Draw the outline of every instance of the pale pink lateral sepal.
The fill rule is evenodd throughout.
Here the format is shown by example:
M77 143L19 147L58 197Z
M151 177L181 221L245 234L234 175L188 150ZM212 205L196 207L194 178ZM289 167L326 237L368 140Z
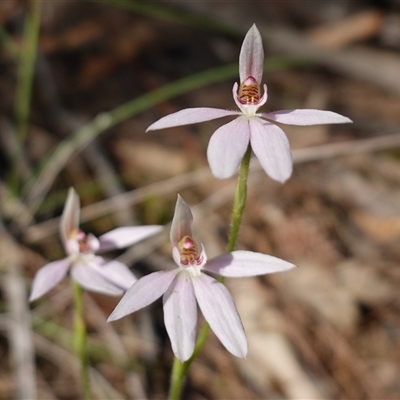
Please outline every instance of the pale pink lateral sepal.
M179 360L183 362L190 358L193 352L195 344L197 319L197 306L191 277L187 274L181 273L176 276L174 281L165 293L163 297L164 318L166 329L170 338L173 351Z
M293 166L289 142L284 132L278 126L258 118L250 120L251 140L251 146L253 151L266 173L273 179L282 183L286 181L291 175Z
M107 280L117 287L125 291L131 287L137 280L135 276L126 265L116 260L113 260L98 256L97 255L91 264L94 269Z
M170 271L161 271L152 273L141 278L127 290L123 297L107 320L108 322L110 321L117 320L150 304L159 298L165 293L179 271L179 269L175 269Z
M99 250L100 252L127 247L136 243L142 240L154 235L162 230L164 228L162 226L154 225L150 225L146 226L142 226L124 227L117 228L106 233L102 235L98 238L100 245Z
M212 108L191 108L187 109L184 109L161 118L157 121L149 126L146 131L155 130L179 126L207 121L227 116L237 115L239 113L236 111L232 111L220 109Z
M244 39L241 49L239 59L239 67L240 81L241 83L250 76L254 77L258 83L261 83L263 74L264 53L263 49L262 40L261 36L255 24L254 23L247 33Z
M88 248L87 252L91 254L93 254L97 252L100 248L100 244L99 240L96 236L91 233L87 233L89 234L86 234L86 241ZM81 252L84 253L86 252Z
M192 232L193 216L191 211L189 207L179 194L178 194L174 215L171 226L170 235L170 239L173 246L175 247L181 239L185 236L192 236Z
M214 176L220 179L230 178L236 171L248 147L250 135L249 124L249 120L244 118L239 117L217 129L211 137L209 143L207 150L207 156L211 171Z
M80 209L80 201L79 197L73 188L69 188L69 189L66 201L60 221L60 235L65 249L66 247L66 243L70 238L71 234L75 232L79 229Z
M334 112L321 110L311 109L296 109L292 110L282 110L269 113L261 113L262 117L279 123L293 125L304 126L308 126L322 124L332 124L351 123L352 121L351 119L340 114Z
M116 285L110 280L106 278L103 274L99 273L99 268L100 268L98 264L99 260L94 260L90 261L83 258L76 260L71 271L71 276L83 289L112 296L116 296L124 294L124 290L121 286Z
M226 349L234 355L241 358L246 358L248 349L246 337L242 323L233 300L227 288L222 284L209 276L203 274L197 278L192 280L197 301L204 316L209 325Z
M204 266L204 270L227 277L246 277L262 275L266 274L286 271L296 267L295 265L281 259L269 255L248 251L235 251L231 253L227 253L212 259Z
M32 287L30 296L29 301L33 301L37 299L49 291L59 283L66 275L71 263L70 259L68 257L63 259L51 262L41 268L36 274L34 278L32 283Z

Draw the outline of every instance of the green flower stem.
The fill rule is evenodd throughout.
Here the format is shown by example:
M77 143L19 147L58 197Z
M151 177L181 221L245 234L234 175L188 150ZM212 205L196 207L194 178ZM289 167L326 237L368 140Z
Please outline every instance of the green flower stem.
M242 160L239 173L238 181L237 185L234 199L233 210L231 220L231 228L227 248L227 252L232 252L235 248L238 234L241 223L242 218L247 196L247 183L250 163L251 153L251 146L249 145L247 150Z
M246 201L247 193L247 182L249 170L251 154L250 144L242 160L234 199L230 233L227 247L227 251L230 252L235 249L236 243ZM178 400L180 399L186 375L189 368L192 363L201 351L206 341L210 328L209 324L206 322L203 326L198 336L193 354L188 360L183 363L175 357L171 374L171 384L168 399L171 400ZM224 281L224 277L220 277L219 280L222 284Z
M86 400L90 400L91 398L90 383L87 358L86 353L86 327L84 319L83 293L83 289L73 280L71 280L74 293L74 321L75 343L75 351L80 363L80 372L82 388L82 398Z

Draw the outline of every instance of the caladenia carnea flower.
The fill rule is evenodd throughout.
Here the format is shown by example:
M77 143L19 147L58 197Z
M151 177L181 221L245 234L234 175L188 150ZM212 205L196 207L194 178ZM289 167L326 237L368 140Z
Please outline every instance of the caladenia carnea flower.
M194 350L196 336L197 314L197 303L210 326L227 350L236 356L245 358L247 353L247 339L239 316L232 298L228 290L224 285L204 272L213 273L227 277L247 277L289 270L295 265L271 256L249 251L236 251L208 260L203 244L198 245L192 235L192 214L187 204L178 196L170 234L171 243L173 247L172 256L177 265L177 269L152 273L141 278L127 291L107 321L117 320L150 304L163 295L164 320L174 353L179 360L183 362L190 358Z
M68 257L47 264L38 271L33 280L30 301L34 301L49 291L55 286L66 276L69 269L71 269L71 276L82 288L92 291L109 295L121 295L137 280L128 267L120 262L95 255L99 252L123 248L133 244L153 235L162 230L162 226L153 225L145 226L123 227L115 229L97 238L91 233L85 233L79 229L80 209L80 200L74 189L70 188L60 223L60 231L62 242Z
M327 124L347 123L352 122L349 118L333 112L311 109L304 109L282 110L268 113L258 112L259 108L267 102L267 86L263 84L263 91L261 85L263 70L264 56L261 35L254 24L247 33L240 52L239 63L240 85L235 83L232 90L233 98L240 111L235 111L212 108L191 108L182 110L164 117L149 126L147 131L172 127L207 121L227 116L236 116L236 119L222 126L214 132L210 140L207 151L207 157L213 175L220 179L230 178L235 173L247 149L249 144L267 174L273 179L280 182L286 181L291 175L293 166L289 142L284 132L276 123L304 126Z

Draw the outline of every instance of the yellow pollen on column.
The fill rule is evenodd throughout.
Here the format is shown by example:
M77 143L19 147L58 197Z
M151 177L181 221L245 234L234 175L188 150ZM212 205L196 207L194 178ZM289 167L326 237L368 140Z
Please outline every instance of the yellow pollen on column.
M250 105L255 105L259 103L261 98L260 93L260 86L254 77L250 76L242 82L239 88L238 95L238 99L240 103Z
M178 242L177 247L178 249L180 254L181 262L183 265L190 265L197 264L198 262L198 248L196 243L190 236L186 235Z

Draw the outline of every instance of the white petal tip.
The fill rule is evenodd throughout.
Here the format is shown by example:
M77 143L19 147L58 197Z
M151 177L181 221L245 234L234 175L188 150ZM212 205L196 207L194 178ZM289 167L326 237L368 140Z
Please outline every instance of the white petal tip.
M127 315L128 314L123 314L115 312L117 310L114 310L107 319L106 321L107 323L115 321L120 319Z
M175 356L182 364L188 360L190 359L191 355L187 357L179 357L179 356L175 354Z
M235 174L236 173L230 174L225 174L213 171L211 171L213 176L217 179L222 180L228 179L233 177Z
M107 318L106 322L108 323L116 320L120 318L117 317L112 314Z
M289 176L280 177L276 176L272 176L267 172L266 172L268 176L270 176L271 179L281 184L283 184L285 183L291 178L292 174L291 172Z
M153 126L152 128L153 125L153 124L149 126L145 131L145 133L146 133L153 130Z

